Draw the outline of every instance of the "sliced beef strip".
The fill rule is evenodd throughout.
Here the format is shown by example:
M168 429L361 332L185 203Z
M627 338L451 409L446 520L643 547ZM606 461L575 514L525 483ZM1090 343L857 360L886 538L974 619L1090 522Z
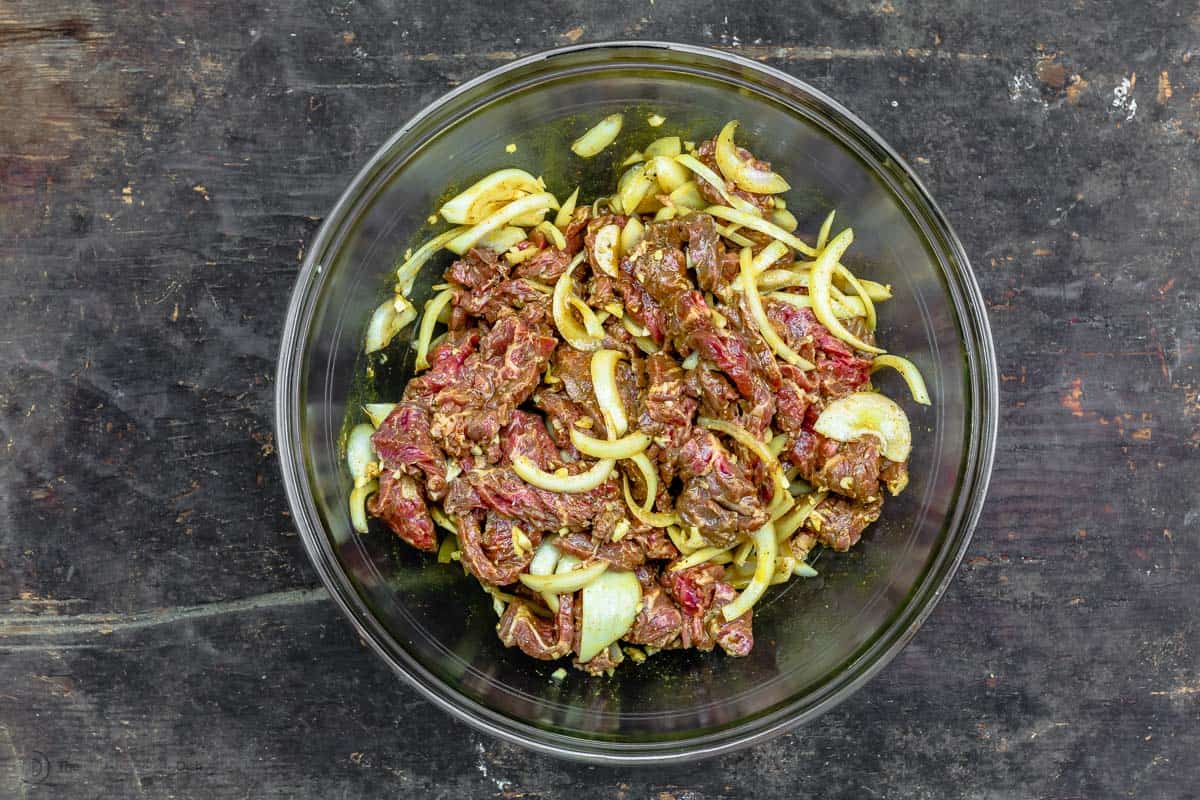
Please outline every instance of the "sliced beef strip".
M403 400L430 405L434 397L443 389L457 382L467 359L477 351L481 336L477 328L452 330L441 343L431 349L428 358L430 369L411 379L406 386L403 395Z
M367 510L371 515L381 519L404 541L417 549L429 552L436 551L437 545L432 520L429 515L425 499L416 480L409 475L386 470L379 476L379 491L368 499Z
M631 537L624 537L619 542L604 541L594 538L583 532L573 532L559 537L555 541L555 546L562 552L583 560L594 558L606 561L619 569L631 570L645 563L646 555L639 543Z
M720 565L708 564L683 570L672 570L669 563L661 575L661 583L680 609L683 623L676 643L679 648L694 648L703 651L710 651L714 645L709 623L711 614L718 610L714 608L714 600L718 586L722 581L724 570Z
M540 660L556 660L569 654L572 650L575 633L574 594L559 595L559 611L548 619L533 612L534 601L522 598L518 598L508 604L497 626L497 632L502 643L508 647L516 646L527 655Z
M430 434L431 417L427 406L421 403L409 401L397 405L372 436L373 445L382 462L383 470L399 470L415 476L423 476L427 493L430 499L439 500L445 493L447 487L446 478L447 465L445 456Z
M812 532L821 543L836 551L846 551L858 542L865 528L879 518L882 506L882 497L876 497L874 501L859 503L831 494L817 506L805 522L804 528Z
M560 460L557 448L547 429L542 417L528 412L518 410L513 413L511 420L503 431L501 445L505 456L510 460L516 455L522 455L528 458L541 469L548 471L556 469Z
M715 585L713 596L713 614L708 623L708 633L716 644L729 656L743 657L749 654L754 644L752 628L753 609L749 609L740 616L727 622L719 611L736 597L737 592L731 585L719 580Z
M767 298L764 305L767 316L787 344L816 366L808 378L816 390L814 407L818 410L830 401L860 389L869 380L870 358L857 353L820 324L810 310Z
M575 493L550 492L527 484L509 467L499 467L468 469L451 483L444 502L446 512L457 517L474 510L490 510L508 518L520 521L527 530L555 531L564 528L576 531L590 529L597 520L624 506L617 483L611 478L589 492Z
M784 457L796 467L800 477L814 485L855 500L869 501L880 495L881 472L888 462L882 457L878 440L870 436L865 436L855 442L843 443L829 439L813 431L803 430L793 436L791 447L784 453ZM898 472L893 468L892 477L898 477Z
M581 457L570 438L570 431L576 427L576 423L585 419L590 420L579 429L590 435L598 435L600 428L595 420L583 406L570 399L563 390L543 388L537 390L533 396L534 405L545 415L547 428L556 446L572 460L577 460Z
M757 487L744 463L735 463L717 437L707 430L697 429L681 450L676 465L685 486L675 505L683 524L697 528L701 536L713 546L727 547L746 537L766 523L768 515Z
M460 372L458 381L442 389L433 400L434 414L430 432L449 455L460 458L470 455L473 447L494 449L500 429L507 424L517 406L526 400L538 383L556 343L545 316L536 309L528 308L518 313L502 318L481 338L478 352L467 357Z
M458 521L458 538L463 566L482 583L498 586L513 584L529 565L535 548L541 543L542 531L520 527L530 544L529 549L519 549L514 538L514 527L519 524L513 520L494 513L487 514L481 531L479 511L462 515Z
M512 273L518 278L527 278L536 280L546 284L553 284L565 271L572 257L568 251L555 248L544 248L536 255L516 265Z
M753 390L750 360L743 341L718 327L702 294L694 288L687 275L684 252L661 242L670 239L670 233L658 233L659 227L667 223L653 222L647 226L646 238L630 257L633 278L640 282L664 313L663 322L667 334L680 354L696 351L730 378L743 396L752 397Z
M649 566L637 568L636 573L642 588L642 605L632 626L623 638L633 644L647 645L660 649L667 649L679 638L684 624L683 614L659 581L656 569Z

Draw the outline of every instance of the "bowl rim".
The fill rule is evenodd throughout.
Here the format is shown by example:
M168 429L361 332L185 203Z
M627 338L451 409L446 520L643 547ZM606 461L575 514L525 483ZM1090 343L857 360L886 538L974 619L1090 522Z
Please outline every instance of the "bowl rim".
M834 99L805 82L782 71L735 54L701 46L661 41L630 40L586 43L540 51L488 71L440 96L401 125L378 149L351 180L321 224L306 255L287 308L276 373L275 424L280 467L290 510L310 559L331 596L358 633L393 670L428 701L482 732L548 755L599 764L624 765L675 763L714 756L760 743L815 718L841 703L887 665L916 633L945 592L964 555L984 505L993 463L998 424L999 396L995 352L983 299L963 246L936 202L909 165L868 125ZM856 135L882 173L886 157L896 178L904 182L930 227L921 234L935 237L959 269L942 269L965 341L967 373L966 439L957 505L953 509L960 519L894 618L834 681L836 685L806 709L798 697L752 718L698 736L653 742L626 742L582 738L540 728L497 712L454 690L401 650L401 660L383 643L391 637L342 573L315 505L300 434L300 395L305 342L317 296L324 258L361 194L376 176L390 151L411 131L462 96L514 72L569 55L602 51L661 51L717 61L751 75L764 91L779 91L765 84L767 78L815 104Z

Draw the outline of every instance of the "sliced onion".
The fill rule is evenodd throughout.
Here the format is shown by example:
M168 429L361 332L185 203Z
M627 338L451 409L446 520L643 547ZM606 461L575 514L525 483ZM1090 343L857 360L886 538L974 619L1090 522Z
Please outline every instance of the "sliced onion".
M823 250L828 242L836 210L831 210L823 222L818 234L816 246L817 251Z
M375 429L369 424L363 423L353 427L347 439L346 451L347 463L351 475L357 485L371 478L370 467L376 462L377 458L371 439Z
M776 208L772 210L770 218L773 223L783 229L789 232L793 232L797 229L799 224L795 216L789 211L779 206L781 200L776 198Z
M598 268L607 275L611 277L617 277L617 265L619 242L621 228L615 224L609 224L600 228L595 235L592 256Z
M775 263L788 254L788 248L782 243L778 241L772 241L765 246L758 254L753 257L752 264L752 271L756 276L766 271L768 267Z
M640 151L633 151L621 164L621 166L628 166L646 161L646 156Z
M578 156L582 158L591 158L598 154L612 143L618 137L623 125L623 114L615 113L604 118L572 143L571 150Z
M831 298L832 309L838 318L849 318L865 316L865 310L860 300L853 297L843 297L841 298ZM767 298L786 303L798 308L812 308L812 301L811 296L778 291L768 293Z
M714 205L705 209L706 213L719 218L765 234L795 250L806 255L816 255L818 251L797 237L773 223L754 214L735 208L724 206Z
M634 573L626 571L605 571L582 589L580 600L581 606L581 628L578 660L582 663L590 660L625 635L633 624L637 616L642 597L641 585Z
M552 297L552 315L559 333L573 348L583 351L590 351L598 349L601 343L600 339L591 337L572 317L570 310L571 306L570 299L575 298L573 291L573 274L575 269L586 257L586 250L581 250L573 259L556 283Z
M569 304L579 315L583 322L587 335L595 339L602 339L605 334L601 319L597 315L583 300L573 294L567 300Z
M370 420L372 425L376 428L380 427L395 407L396 403L370 403L363 406L365 412Z
M674 572L685 570L708 562L728 552L731 548L727 547L723 548L713 547L709 546L696 550L671 564L668 571Z
M428 260L434 254L461 235L470 229L464 226L451 229L442 233L425 243L410 255L406 259L397 269L397 291L406 296L411 293L413 284L421 268Z
M875 392L857 392L830 402L821 413L814 424L814 430L822 435L840 442L854 441L865 435L872 435L881 441L883 455L891 461L902 462L907 459L911 450L911 431L907 416L897 404L883 395Z
M605 572L609 563L600 559L586 565L577 567L565 572L543 575L536 575L528 573L522 573L519 577L520 582L535 591L559 594L568 594L579 590Z
M893 298L892 289L890 285L881 284L871 280L859 278L859 281L873 302L881 302Z
M687 184L690 180L690 173L686 168L671 157L664 155L659 155L650 162L650 169L662 191L668 193L674 192Z
M754 242L738 233L739 225L729 225L724 227L718 227L718 232L722 236L740 247L752 247Z
M546 191L516 199L490 214L468 230L447 243L447 248L461 256L474 246L485 235L506 225L515 220L536 212L560 208L553 195Z
M886 351L862 341L848 331L834 313L831 305L830 296L831 281L841 256L853 241L853 229L847 228L840 232L819 255L810 268L809 283L809 292L812 299L814 316L835 336L858 350L878 354Z
M636 215L631 215L621 230L619 238L620 251L622 256L628 256L641 241L644 235L644 226L641 221Z
M434 296L426 303L418 334L416 359L413 367L417 370L426 369L430 366L427 359L433 332L439 316L453 298L455 293L453 289L447 289Z
M543 184L531 174L521 169L509 168L495 171L477 182L443 205L439 212L445 220L454 224L476 224L496 210L521 197L543 191Z
M666 121L665 117L657 113L654 113L647 117L647 122L650 127L656 128L661 126Z
M448 564L455 559L455 552L459 550L458 545L457 536L452 534L443 538L436 557L437 562L441 564Z
M658 472L648 457L642 452L629 459L641 472L646 491L645 501L639 506L633 501L628 479L624 480L624 492L626 501L635 517L651 527L664 528L678 523L679 519L675 512L656 512L652 510L658 493L659 481Z
M430 515L435 524L453 534L457 535L458 525L439 508L431 505L428 509Z
M393 337L416 318L416 311L403 295L397 294L392 298L385 301L376 309L368 323L363 352L369 353L381 350L387 346Z
M721 609L725 621L732 621L751 609L764 593L774 575L776 551L776 534L773 522L768 522L754 534L754 539L756 554L756 566L754 574L746 588L732 601Z
M654 179L647 176L645 165L640 164L632 167L624 174L618 184L618 192L621 206L625 213L632 215L640 211L644 200L654 197L652 191L655 185Z
M624 404L617 385L616 374L617 362L624 356L620 351L603 349L597 351L592 355L590 363L590 375L598 404L607 426L610 437L623 437L628 428L628 421Z
M694 370L698 366L700 359L699 351L694 351L682 360L680 367L686 371Z
M807 287L808 283L807 273L802 273L789 269L772 269L764 272L757 277L757 284L761 292L765 291L796 287ZM740 276L737 283L740 288Z
M790 186L782 177L771 171L755 167L752 162L742 160L737 151L733 136L739 124L738 120L731 120L723 128L716 138L715 156L717 163L725 177L733 182L742 189L757 194L779 194L789 190Z
M373 494L378 491L378 480L371 480L360 485L356 485L349 495L349 512L353 529L359 533L364 534L369 531L366 512L366 500Z
M681 207L696 210L703 208L706 204L699 191L698 184L690 180L670 192L669 197L671 204L677 208Z
M551 241L556 249L561 250L565 250L567 245L566 240L562 232L551 221L543 221L536 226L535 230L541 232L547 239Z
M907 384L914 401L923 405L930 405L931 401L927 388L919 370L909 359L894 355L879 355L873 359L870 369L871 374L883 367L891 367L899 372Z
M781 518L795 506L796 502L795 497L789 492L783 492L773 498L772 502L769 508L769 518L773 522Z
M814 365L795 352L780 336L767 316L764 310L753 272L752 258L750 248L743 248L741 252L741 287L749 308L763 338L771 349L783 360L804 370L814 369Z
M651 337L647 336L637 336L634 340L638 348L645 354L650 355L657 353L661 350Z
M607 459L623 459L630 458L643 452L649 445L651 440L648 435L640 431L629 434L618 439L603 440L592 437L573 427L570 431L570 438L575 447L583 454L594 458Z
M864 310L864 316L868 329L874 331L877 324L877 317L873 302L864 287L858 279L850 270L839 263L835 268L834 275L846 282L857 295ZM850 299L847 295L846 299Z
M503 253L528 238L526 233L521 227L507 226L498 229L480 238L476 246L486 248L498 253Z
M811 566L805 562L801 561L798 561L794 569L793 573L795 576L807 578L818 577L819 573Z
M781 434L775 436L767 443L767 447L771 455L777 459L779 455L788 442L789 438L787 434Z
M536 551L528 569L529 574L536 576L550 575L555 572L562 555L555 545L555 537L545 537ZM541 596L549 609L556 614L559 609L558 595L553 592L543 592Z
M545 490L560 493L582 493L594 489L606 481L612 472L615 462L611 459L598 460L588 471L572 475L561 475L547 472L539 468L526 455L514 454L511 459L513 470L526 483Z
M684 214L690 210L685 207L677 207L673 205L666 205L656 211L652 221L668 221Z
M682 143L679 136L668 136L657 139L645 148L643 152L648 160L657 157L673 157L682 153Z
M636 338L649 336L649 330L637 324L630 315L626 314L620 317L622 325L629 334Z
M727 191L726 182L714 171L693 156L685 153L678 156L674 159L714 187L725 201L731 206L748 215L756 215L760 212L754 205Z
M805 496L786 516L776 522L776 539L780 544L801 527L814 510L824 501L829 494L828 490L822 489Z
M581 187L577 187L561 206L556 215L554 222L555 226L561 229L565 229L570 223L573 217Z

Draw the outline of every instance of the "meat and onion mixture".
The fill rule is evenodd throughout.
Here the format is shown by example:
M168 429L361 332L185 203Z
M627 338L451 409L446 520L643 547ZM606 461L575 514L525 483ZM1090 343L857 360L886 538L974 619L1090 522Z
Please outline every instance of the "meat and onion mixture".
M702 144L661 137L626 159L612 193L592 200L578 188L562 201L528 171L510 168L491 173L445 204L438 213L453 227L404 257L394 295L375 312L366 334L366 350L415 359L415 371L398 402L366 405L369 421L352 428L346 454L355 483L349 506L354 528L366 534L369 514L413 547L461 565L492 596L501 641L539 660L571 658L573 666L595 675L666 649L693 648L744 657L753 648L752 609L771 585L817 574L808 561L816 547L845 552L880 515L885 496L905 489L911 440L906 413L871 386L871 373L886 366L900 371L918 404L930 403L921 376L909 360L886 354L876 341L876 304L891 297L891 288L856 276L840 261L854 239L850 227L836 231L832 212L812 238L801 238L783 197L790 187L770 166L735 144L736 120ZM407 299L419 270L444 249L454 256L420 315ZM577 157L593 157L619 138L623 117L613 114L571 145ZM411 341L392 343L419 316Z

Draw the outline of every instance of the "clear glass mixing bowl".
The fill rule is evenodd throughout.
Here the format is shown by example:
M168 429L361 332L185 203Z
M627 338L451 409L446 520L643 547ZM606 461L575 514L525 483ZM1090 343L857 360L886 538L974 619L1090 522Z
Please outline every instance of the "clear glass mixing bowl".
M375 154L331 210L310 248L289 306L278 369L277 434L287 494L308 553L329 591L369 644L423 696L482 730L548 753L600 762L658 762L704 756L750 744L812 719L856 690L894 656L931 611L963 555L986 492L998 420L994 355L984 309L961 244L911 170L879 137L838 103L788 75L731 55L675 44L641 42L571 47L522 59L457 88L412 118ZM360 538L351 532L346 510L350 480L338 449L345 425L362 400L397 398L412 365L404 347L366 383L360 351L365 322L390 287L391 270L403 252L428 235L426 218L449 191L501 166L520 166L542 176L561 197L575 186L611 186L615 161L635 145L672 131L694 139L711 134L730 118L742 120L741 138L792 182L788 203L804 231L814 232L829 207L856 232L852 264L858 273L893 285L896 298L880 306L880 334L890 350L910 356L924 372L934 401L928 409L907 404L915 430L910 485L852 553L822 555L819 577L776 588L754 611L756 647L747 659L692 652L666 652L597 679L573 671L560 683L548 677L559 664L534 661L499 644L490 601L460 569L434 563L381 530ZM620 109L628 120L620 144L590 162L571 157L566 144L598 119ZM447 262L431 261L414 292L419 307ZM885 390L897 399L908 396L898 377L880 374ZM644 120L655 111L668 123L654 130Z

